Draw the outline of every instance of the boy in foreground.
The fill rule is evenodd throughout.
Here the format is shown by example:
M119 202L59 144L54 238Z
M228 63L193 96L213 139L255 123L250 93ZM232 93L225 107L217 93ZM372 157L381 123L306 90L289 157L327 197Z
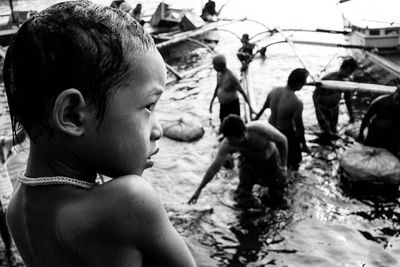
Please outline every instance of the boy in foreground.
M196 266L193 258L183 240L171 224L155 190L148 181L141 176L146 168L153 167L152 155L158 152L156 142L162 135L162 129L156 118L154 109L165 86L165 65L151 38L136 21L123 11L96 5L86 1L71 1L57 4L28 19L21 27L7 52L4 68L4 77L14 134L23 128L30 138L30 151L26 169L18 178L20 184L10 203L7 218L13 237L23 259L28 266ZM97 173L114 178L101 185L95 183Z

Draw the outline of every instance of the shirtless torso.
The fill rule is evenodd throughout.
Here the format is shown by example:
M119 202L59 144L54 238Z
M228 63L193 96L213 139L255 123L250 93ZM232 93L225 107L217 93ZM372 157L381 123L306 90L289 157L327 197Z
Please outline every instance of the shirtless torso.
M233 101L234 100L238 99L238 93L241 88L240 84L238 80L232 72L228 69L224 72L218 72L217 75L217 96L220 103L221 104L225 104Z
M301 113L303 108L303 104L292 90L289 90L284 87L277 87L272 90L268 95L266 102L267 107L271 108L271 115L269 118L269 122L277 128L277 129L285 131L294 131L297 125L295 120L299 115L301 119ZM301 127L303 127L301 122Z
M255 130L250 127L248 129L246 140L241 144L230 144L228 140L224 140L221 146L226 146L230 153L239 152L243 158L244 161L253 164L261 164L269 159L271 155L277 152L277 148L273 142L264 137L266 136Z
M207 170L198 188L189 201L189 204L195 204L202 190L213 178L220 169L230 154L238 151L241 155L241 159L238 190L237 188L238 197L251 195L253 185L258 184L264 186L268 186L272 193L279 198L282 198L283 178L287 162L287 141L284 135L271 125L256 121L252 121L245 125L246 129L242 137L229 136L225 136L215 158ZM227 124L229 122L232 117L228 117ZM282 175L274 175L278 173Z
M304 126L302 118L303 104L301 100L296 95L294 91L285 86L286 87L276 87L269 93L265 102L262 108L255 118L258 119L264 111L265 109L270 108L271 112L269 119L270 124L274 126L286 136L288 143L288 168L297 169L302 158L301 151L303 146L303 150L307 152L309 151L304 137Z
M137 176L124 176L110 181L90 189L84 189L69 185L26 186L22 185L18 188L10 205L10 212L8 219L16 240L20 246L18 248L28 266L57 266L61 267L80 266L104 266L171 266L161 252L158 257L147 257L141 252L153 249L154 244L164 246L163 242L165 235L172 226L167 223L161 223L155 232L150 233L144 225L157 224L165 219L151 217L163 207L155 191L144 178ZM152 203L151 207L142 204L148 201ZM176 244L182 245L182 241L175 240ZM146 242L155 239L160 242ZM49 199L58 200L49 202Z

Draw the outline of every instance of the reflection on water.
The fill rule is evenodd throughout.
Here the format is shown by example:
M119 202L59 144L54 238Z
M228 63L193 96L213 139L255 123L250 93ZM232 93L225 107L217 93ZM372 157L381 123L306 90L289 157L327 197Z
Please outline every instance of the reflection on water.
M304 104L303 116L306 129L306 138L313 154L305 155L299 172L290 174L286 196L288 203L287 209L253 208L238 209L232 196L238 182L238 168L221 170L214 179L203 191L197 204L189 207L186 203L200 182L218 147L217 130L219 126L217 103L213 113L209 115L208 108L215 86L216 75L210 66L201 70L191 77L168 86L158 108L161 123L185 117L199 122L205 128L205 135L194 143L183 143L164 138L160 142L160 152L154 158L156 162L154 167L144 173L157 189L173 224L186 239L201 266L377 266L400 266L400 216L399 199L383 201L377 198L357 199L342 190L338 168L338 159L345 149L353 144L354 139L344 134L348 126L348 119L344 105L341 106L338 129L341 137L330 146L315 142L319 133L312 101L313 86L305 86L298 94ZM249 67L256 100L256 109L261 107L269 91L275 86L284 85L291 70L302 66L289 47L284 44L268 48L267 58L255 58ZM338 69L341 59L347 52L341 49L298 46L298 52L317 74ZM185 70L185 64L192 62L197 65L210 62L212 56L194 45L181 44L168 53L164 51L166 58L181 71ZM222 31L216 52L226 54L229 68L238 74L240 66L235 54L240 44L234 36ZM9 131L9 126L4 94L0 94L2 132ZM359 95L356 114L359 121L370 98ZM250 28L252 24L241 24L230 27L239 34ZM254 194L262 193L262 189L256 186ZM266 120L268 115L264 114L260 120Z

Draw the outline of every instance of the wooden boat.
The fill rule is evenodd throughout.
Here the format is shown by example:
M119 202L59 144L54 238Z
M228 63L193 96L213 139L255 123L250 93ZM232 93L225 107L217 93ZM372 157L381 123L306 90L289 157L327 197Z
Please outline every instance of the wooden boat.
M185 40L189 40L194 37L206 34L216 29L238 21L244 21L242 20L221 20L209 22L205 22L202 18L190 10L176 9L170 8L166 3L160 3L150 20L149 23L145 24L145 28L153 37L156 43L157 48L161 49ZM207 36L206 40L213 41L219 41L213 36Z
M351 21L343 16L345 30L349 31L351 33L347 35L348 39L348 42L353 45L358 45L368 47L374 47L377 53L382 53L389 52L393 53L400 52L400 24L366 20L358 21Z
M372 1L366 2L355 1L349 5L345 4L342 15L344 29L350 33L346 37L348 45L360 46L360 49L352 51L355 57L364 65L368 66L369 70L368 72L373 74L377 73L375 78L380 83L392 85L400 84L400 23L396 12L389 7L381 3L376 8L385 8L385 12L375 12L375 15L369 14L362 14L359 9L363 9L363 5L367 5L368 9L372 8L368 4L374 7L376 3ZM347 2L350 0L341 2Z

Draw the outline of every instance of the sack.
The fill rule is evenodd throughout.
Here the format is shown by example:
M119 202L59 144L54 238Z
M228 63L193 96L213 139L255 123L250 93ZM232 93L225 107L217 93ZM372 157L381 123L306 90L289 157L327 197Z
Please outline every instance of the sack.
M162 126L165 137L166 136L172 139L180 141L184 141L189 142L197 140L203 136L205 131L201 125L192 121L185 120L181 117L179 120L167 123L167 124Z
M391 153L385 149L365 146L357 143L352 147L346 150L340 160L340 166L346 179L347 179L351 182L368 182L378 184L389 184L400 185L400 161Z

